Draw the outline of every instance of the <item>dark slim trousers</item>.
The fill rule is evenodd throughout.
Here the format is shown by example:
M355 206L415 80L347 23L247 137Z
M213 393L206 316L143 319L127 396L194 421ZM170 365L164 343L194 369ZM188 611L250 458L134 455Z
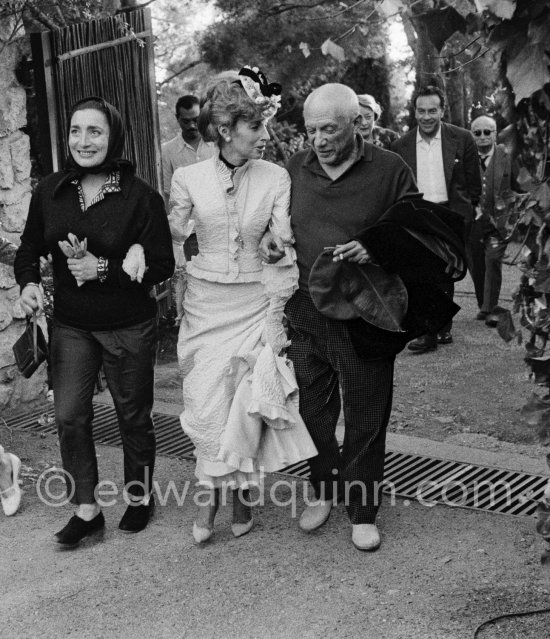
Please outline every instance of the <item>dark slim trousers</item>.
M319 313L308 296L298 291L287 304L286 313L291 329L291 345L287 352L294 365L300 392L300 413L318 450L318 455L309 460L311 473L310 480L318 498L333 499L335 489L344 502L352 524L374 523L381 499L381 484L384 474L386 428L390 417L392 402L394 357L368 361L358 356L351 342L345 322L329 319ZM340 388L342 395L345 428L342 452L340 452L335 434L341 407Z
M464 248L467 265L471 274L473 272L471 251L470 250L470 238L472 226L471 222L465 222L464 229ZM439 287L452 301L454 298L454 282L447 280L440 283ZM452 330L452 320L439 330L439 334L449 332ZM435 339L437 338L437 333L428 334ZM442 203L447 206L448 206L448 203Z
M92 400L98 373L102 365L113 400L118 419L124 454L124 483L129 494L138 498L150 492L155 458L155 434L151 415L153 403L154 375L157 341L156 319L152 319L133 326L109 331L86 331L70 327L54 320L51 351L56 420L64 469L74 483L74 493L70 500L76 504L95 502L94 492L98 483L98 468L92 432L93 410Z
M470 241L472 260L472 275L478 306L482 311L489 313L498 305L502 282L502 262L506 251L507 243L495 232L489 233L483 220L479 220L474 223Z

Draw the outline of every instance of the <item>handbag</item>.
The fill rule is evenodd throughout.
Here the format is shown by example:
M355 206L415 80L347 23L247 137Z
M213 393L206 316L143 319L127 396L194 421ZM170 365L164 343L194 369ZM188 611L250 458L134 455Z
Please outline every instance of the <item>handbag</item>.
M43 333L41 328L37 322L36 314L33 313L32 319L27 318L27 325L25 330L12 347L18 369L25 378L30 378L37 369L48 358L48 347Z

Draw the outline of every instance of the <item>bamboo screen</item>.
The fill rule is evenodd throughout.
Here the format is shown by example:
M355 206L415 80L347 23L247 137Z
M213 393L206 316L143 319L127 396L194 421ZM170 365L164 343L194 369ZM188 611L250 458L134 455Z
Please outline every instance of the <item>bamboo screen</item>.
M44 66L51 66L50 81L46 83L48 95L49 111L55 110L55 114L49 113L49 127L56 127L55 136L50 130L52 154L58 158L53 162L53 168L62 167L67 147L67 120L71 107L76 101L91 95L101 96L116 107L120 112L126 127L125 157L134 163L138 174L156 188L160 190L160 146L153 64L152 36L149 10L139 10L110 18L75 24L65 28L49 32L49 51L44 52Z

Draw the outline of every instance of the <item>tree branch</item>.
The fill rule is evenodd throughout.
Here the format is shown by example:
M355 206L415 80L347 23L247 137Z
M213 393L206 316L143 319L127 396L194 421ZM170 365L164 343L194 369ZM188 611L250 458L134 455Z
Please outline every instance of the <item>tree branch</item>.
M270 10L260 12L270 17L276 16L289 11L300 10L308 10L316 7L321 5L330 3L333 0L320 0L312 4L304 4L280 5L272 7Z
M357 0L355 3L338 12L328 15L309 18L305 18L306 21L316 21L336 18L337 17L353 9L357 6L367 1L368 0ZM373 8L373 11L363 20L368 20L372 14L377 10Z
M453 57L455 57L466 50L467 48L473 44L482 37L482 34L481 34L466 44L463 48L456 52L453 52L447 55L443 56L431 56L429 57L440 59L447 59ZM479 46L481 47L477 50L479 51L479 50L484 47Z
M201 60L195 60L184 67L161 82L157 83L157 88L159 88L166 84L176 77L180 75L191 68L195 67L203 61Z
M488 48L481 53L470 60L455 67L447 70L442 70L438 73L445 74L449 74L455 72L459 70L478 59L484 56L488 52L491 50ZM426 72L420 71L419 73L426 75L433 75L433 72Z
M50 30L57 30L61 27L54 22L42 11L31 2L30 1L25 4L34 19L45 27Z

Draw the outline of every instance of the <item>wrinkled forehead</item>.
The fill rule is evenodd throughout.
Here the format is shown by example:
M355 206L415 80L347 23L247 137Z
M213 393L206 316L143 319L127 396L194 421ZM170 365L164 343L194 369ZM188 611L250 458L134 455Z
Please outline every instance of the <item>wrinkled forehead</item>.
M332 123L340 125L344 125L352 122L354 116L337 104L331 103L324 103L317 101L305 106L304 111L304 120L306 126L320 126Z
M483 129L491 129L492 131L496 131L496 122L491 118L487 116L480 116L472 122L471 127L473 131Z

